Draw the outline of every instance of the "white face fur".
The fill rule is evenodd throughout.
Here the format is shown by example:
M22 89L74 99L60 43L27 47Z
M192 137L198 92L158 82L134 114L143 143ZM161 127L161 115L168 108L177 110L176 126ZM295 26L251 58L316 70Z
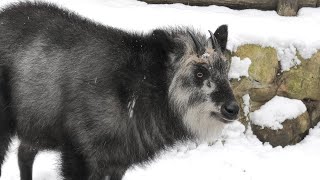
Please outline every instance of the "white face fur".
M185 125L194 136L200 141L214 141L221 133L225 124L224 122L219 119L216 115L220 114L221 108L221 103L215 102L212 97L211 94L216 92L218 88L212 73L218 67L211 66L214 61L221 60L216 52L210 49L204 55L200 57L190 55L190 56L184 58L174 76L169 88L169 93L170 103L174 110L181 115L181 117ZM208 74L201 71L202 68L205 68ZM226 78L220 75L215 78ZM197 69L199 65L200 70Z

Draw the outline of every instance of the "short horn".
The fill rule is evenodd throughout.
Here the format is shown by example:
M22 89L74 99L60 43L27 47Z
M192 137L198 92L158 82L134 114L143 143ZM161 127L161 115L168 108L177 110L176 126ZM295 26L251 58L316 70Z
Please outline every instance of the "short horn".
M193 32L192 34L189 30L188 32L189 34L192 38L195 44L197 53L200 57L205 51L205 49L198 40L193 34Z
M221 49L219 44L214 34L209 30L208 30L210 34L210 38L212 43L212 47L218 51L219 52L221 52Z

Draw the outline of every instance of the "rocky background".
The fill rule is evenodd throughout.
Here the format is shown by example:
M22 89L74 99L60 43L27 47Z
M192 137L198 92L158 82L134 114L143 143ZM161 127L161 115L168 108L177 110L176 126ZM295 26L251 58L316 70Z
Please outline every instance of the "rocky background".
M155 4L181 3L189 5L203 6L214 5L224 6L235 9L250 9L271 10L275 10L277 11L279 15L286 16L293 16L297 15L298 9L302 7L319 7L320 5L320 1L318 0L140 0L148 3Z
M236 79L231 80L231 83L238 101L241 106L241 112L242 112L240 120L247 128L250 126L254 134L263 142L268 142L273 146L283 146L295 144L299 142L308 134L308 130L316 125L320 120L320 50L309 59L303 59L298 53L297 57L301 60L301 64L289 71L281 72L280 62L279 62L276 49L269 47L262 47L258 45L249 44L238 47L237 51L232 53L228 52L228 57L237 56L242 59L247 57L251 59L252 63L249 69L249 77L242 77L239 81ZM258 109L264 104L276 95L296 99L302 100L305 104L307 108L307 112L295 119L290 121L285 121L283 124L283 129L277 130L273 130L266 128L263 129L259 126L253 125L250 123L250 117L244 116L243 110L244 106L242 98L246 94L250 94L250 113Z

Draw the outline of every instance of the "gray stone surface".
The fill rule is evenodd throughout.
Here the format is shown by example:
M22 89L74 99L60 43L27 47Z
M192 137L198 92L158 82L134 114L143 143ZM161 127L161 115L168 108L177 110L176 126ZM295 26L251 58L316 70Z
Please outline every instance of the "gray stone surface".
M279 14L282 15L290 15L288 16L296 15L299 8L304 7L315 7L320 5L320 0L139 0L152 4L165 4L182 3L187 5L204 6L214 5L223 6L229 7L235 9L250 9L271 10L278 10Z

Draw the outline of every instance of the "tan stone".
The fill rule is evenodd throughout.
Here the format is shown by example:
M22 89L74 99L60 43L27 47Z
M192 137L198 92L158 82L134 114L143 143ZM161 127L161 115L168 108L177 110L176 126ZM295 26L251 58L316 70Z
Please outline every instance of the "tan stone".
M304 60L298 55L299 59L301 59L302 64L295 68L293 68L289 71L284 72L277 76L278 68L278 64L275 49L269 47L263 48L257 45L245 45L239 47L237 51L232 55L238 56L241 58L249 57L251 59L252 63L249 69L250 78L242 78L240 81L232 80L232 84L236 95L241 96L248 93L254 101L266 101L272 98L276 94L278 95L301 100L305 99L320 100L320 52L317 53L308 60Z
M304 60L297 54L298 58L301 59L302 64L296 68L292 68L290 71L278 74L279 66L275 49L271 48L265 48L255 45L245 45L238 48L237 52L231 54L234 56L238 56L242 59L246 57L250 58L252 62L249 71L249 77L231 81L234 92L241 109L240 118L240 122L247 126L249 123L243 113L243 106L242 96L246 94L250 94L250 111L252 112L260 108L263 104L271 99L276 95L284 96L291 98L304 100L308 109L308 111L297 118L293 120L288 120L283 123L283 129L277 130L277 131L266 128L263 129L259 126L251 125L254 133L263 142L268 142L273 146L284 146L297 143L301 141L307 133L309 129L317 124L320 120L320 51L314 55L308 60ZM307 99L309 103L306 103Z
M254 85L253 84L248 78L243 78L239 81L234 79L230 81L231 83L232 88L235 95L235 96L240 98L241 97L246 94L248 94L250 89L253 88Z
M311 127L313 127L317 125L320 121L320 101L316 101L306 100L304 102L306 106L307 107L311 122Z
M299 100L305 99L320 100L320 52L313 55L311 59L307 60L301 60L302 64L295 69L291 69L289 72L284 72L278 82L279 88L277 94L280 95L290 97L288 98L301 99Z
M298 0L278 0L277 13L282 16L296 16L297 14L298 8L299 10L299 5Z
M251 98L253 101L264 102L268 101L273 98L276 95L277 91L277 87L273 85L268 86L270 87L258 88L254 88L250 89L249 93Z
M275 79L278 72L279 66L277 55L277 53L275 49L271 47L262 47L258 45L257 45L247 44L249 45L245 45L238 47L238 48L234 55L239 57L242 59L247 57L251 59L252 64L250 66L249 71L249 75L252 79L253 80L258 82L262 84L262 85L267 84L271 84Z
M259 102L253 101L251 100L250 102L251 112L253 112L259 109L260 109L261 106L265 104L265 102Z
M306 135L311 124L310 123L309 116L307 112L305 112L297 118L292 120L286 120L283 124L282 122L283 128L278 130L274 130L267 128L261 129L261 127L256 125L252 125L252 129L254 133L258 138L260 141L264 142L268 142L273 146L280 146L293 145L301 141L305 136Z

